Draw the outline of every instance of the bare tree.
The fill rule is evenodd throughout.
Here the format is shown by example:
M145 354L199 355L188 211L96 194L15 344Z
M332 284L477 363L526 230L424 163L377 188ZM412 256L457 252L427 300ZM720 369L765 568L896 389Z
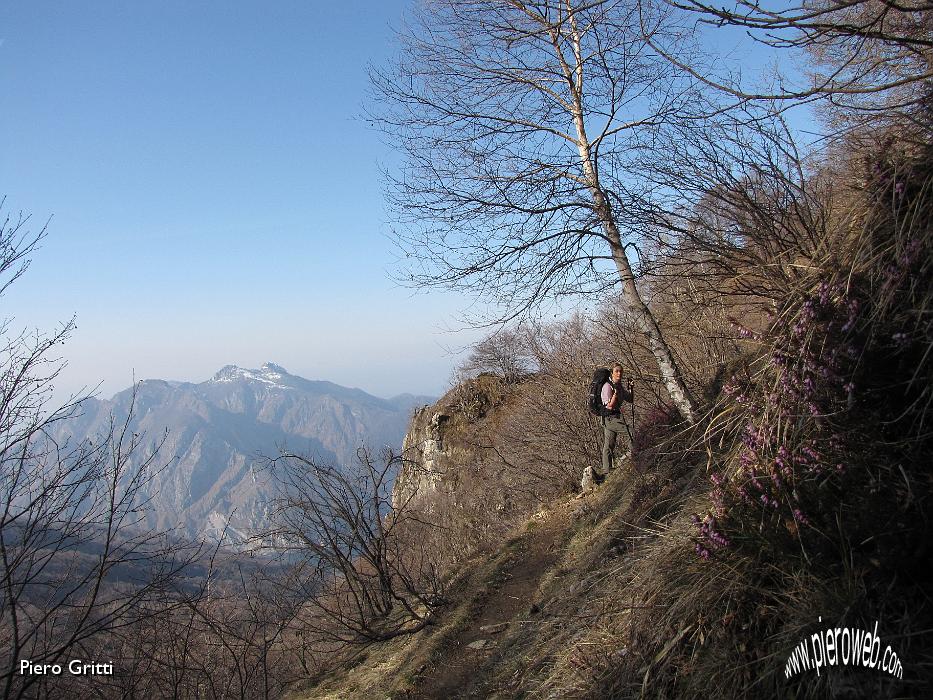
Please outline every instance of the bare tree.
M535 365L534 358L530 352L526 329L520 328L500 328L476 344L462 367L465 374L473 375L485 372L490 372L499 376L509 383L517 382L531 373Z
M3 697L46 695L59 686L57 676L35 674L21 664L63 664L111 631L145 618L155 601L168 598L182 571L198 550L143 527L147 487L157 468L158 441L152 444L136 468L130 458L143 449L143 436L130 432L129 421L111 424L109 433L94 441L56 442L54 428L80 410L80 400L74 398L58 408L49 408L53 381L61 366L52 353L74 328L71 321L49 335L23 333L9 336L10 321L3 325L5 339L0 350L0 649L5 650L0 675ZM28 218L6 218L0 230L0 290L23 272L28 258L46 231L31 236L25 229Z
M191 675L197 678L204 691L189 694L194 697L228 698L233 697L242 699L280 697L289 683L299 679L301 672L292 653L299 643L289 632L303 603L282 582L259 571L247 575L239 566L234 581L216 582L212 591L192 599L190 608L180 620L182 631L195 630L196 638L191 642L188 663ZM178 662L171 658L166 665L166 675L177 672Z
M676 43L686 52L691 44L691 32L672 23L666 7L645 2L575 2L571 0L445 0L429 4L403 37L402 57L392 71L373 70L373 82L385 108L375 120L404 150L406 158L399 176L391 180L391 199L401 217L400 244L421 265L409 274L410 283L479 290L501 305L500 321L516 317L546 299L566 295L606 295L617 286L649 345L671 397L687 420L695 421L696 405L657 323L638 288L633 263L654 184L644 165L665 157L658 147L662 134L674 124L689 126L703 114L699 82L655 53L643 35Z

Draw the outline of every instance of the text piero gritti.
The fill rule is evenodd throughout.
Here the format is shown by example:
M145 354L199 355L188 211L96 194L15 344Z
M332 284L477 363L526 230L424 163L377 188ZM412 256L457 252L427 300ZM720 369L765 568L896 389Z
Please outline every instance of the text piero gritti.
M69 675L113 675L113 663L92 662L76 659L69 661L64 667L60 664L39 664L27 659L20 659L19 664L19 675L61 675L64 669Z

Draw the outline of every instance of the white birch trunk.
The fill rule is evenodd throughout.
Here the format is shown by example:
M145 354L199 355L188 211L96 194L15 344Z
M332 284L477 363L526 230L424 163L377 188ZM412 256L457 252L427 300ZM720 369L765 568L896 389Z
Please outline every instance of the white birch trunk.
M583 78L580 38L569 2L568 11L573 39L575 66L572 70L564 59L554 34L555 45L573 96L572 114L577 136L577 143L585 181L592 195L594 207L610 245L611 251L622 285L623 299L634 313L639 327L656 359L663 382L675 405L687 421L692 424L696 421L695 403L685 383L671 351L665 341L654 317L638 291L631 266L627 258L619 230L614 218L610 204L600 185L597 173L592 161L592 153L586 131L582 108Z

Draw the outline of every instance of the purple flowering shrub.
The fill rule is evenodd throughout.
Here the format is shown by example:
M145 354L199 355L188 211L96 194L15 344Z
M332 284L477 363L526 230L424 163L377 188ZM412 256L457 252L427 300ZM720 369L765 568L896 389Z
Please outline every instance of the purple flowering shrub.
M735 417L724 432L732 434L735 445L719 467L710 471L712 512L703 519L696 516L696 552L706 559L712 551L730 546L730 540L722 531L737 519L771 525L783 524L792 531L810 523L808 493L825 479L845 471L847 461L840 423L856 397L856 368L861 347L855 328L861 303L840 285L823 281L814 292L792 302L761 335L738 325L740 334L767 347L751 380L729 382L722 391Z
M880 160L870 169L866 191L869 202L860 237L847 248L831 251L809 278L790 294L762 331L735 324L739 335L759 350L751 377L730 380L724 388L708 434L711 512L694 516L696 552L705 559L730 546L739 534L763 533L768 537L801 539L832 525L841 503L873 498L881 481L875 472L880 468L923 468L923 454L928 454L933 383L933 302L933 237L931 233L933 174Z

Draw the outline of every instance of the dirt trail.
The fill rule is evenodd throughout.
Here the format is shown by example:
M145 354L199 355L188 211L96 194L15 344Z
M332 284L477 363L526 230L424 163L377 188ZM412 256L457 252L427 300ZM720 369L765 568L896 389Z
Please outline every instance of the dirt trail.
M490 686L495 667L501 659L501 643L508 635L510 626L534 614L532 610L541 579L556 562L562 552L561 539L565 535L571 503L535 521L535 525L510 546L510 557L498 567L485 582L487 594L476 603L471 621L444 644L442 649L421 673L419 682L407 697L420 700L431 698L487 698L496 690ZM482 645L485 639L484 648L469 648Z

